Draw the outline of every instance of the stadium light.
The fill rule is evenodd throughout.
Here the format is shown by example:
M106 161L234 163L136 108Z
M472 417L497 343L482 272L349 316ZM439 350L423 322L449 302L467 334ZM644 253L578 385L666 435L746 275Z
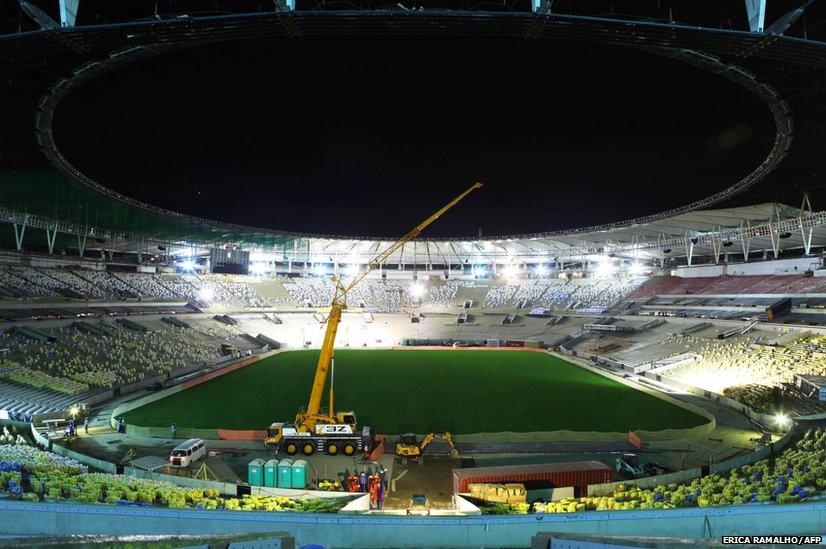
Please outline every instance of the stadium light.
M603 277L608 277L612 275L616 272L616 265L607 257L600 261L595 270L596 275Z
M199 291L199 300L207 302L212 301L214 297L214 290L210 287L202 287Z
M417 299L424 295L426 289L420 284L416 283L410 286L410 293L413 297Z
M77 416L79 412L79 408L76 406L72 406L69 411L71 415L73 418Z
M254 275L263 275L271 272L270 264L263 262L250 263L250 273Z
M510 264L505 266L504 271L503 271L506 278L516 278L519 273L519 267L515 264Z
M791 425L791 420L789 416L783 413L778 413L774 415L773 420L776 426L781 429L785 429Z
M475 267L472 269L472 273L474 277L479 278L483 277L487 274L486 273L485 269L481 267Z
M190 272L194 271L196 266L195 261L191 259L186 260L178 261L177 265L179 269L186 272Z
M345 275L345 276L350 277L355 277L360 272L360 268L358 264L350 264L344 269Z
M634 276L642 275L646 271L645 267L642 263L638 261L634 261L628 268L628 273Z
M535 274L538 276L543 277L548 275L549 271L549 270L545 265L541 264L540 264L536 266L535 270Z
M315 264L312 269L312 274L320 276L324 276L328 274L328 270L326 266L323 264Z

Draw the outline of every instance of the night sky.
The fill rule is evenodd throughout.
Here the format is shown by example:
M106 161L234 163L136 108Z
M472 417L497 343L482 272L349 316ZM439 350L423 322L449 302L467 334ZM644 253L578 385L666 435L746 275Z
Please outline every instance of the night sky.
M747 92L711 74L640 51L578 42L480 39L371 38L338 40L250 41L187 50L125 68L85 85L61 103L55 121L56 140L67 158L94 179L126 195L173 210L236 223L305 232L368 236L401 234L477 179L487 185L428 230L428 235L451 236L511 234L568 228L624 219L682 205L731 185L758 165L770 147L774 132L768 110Z

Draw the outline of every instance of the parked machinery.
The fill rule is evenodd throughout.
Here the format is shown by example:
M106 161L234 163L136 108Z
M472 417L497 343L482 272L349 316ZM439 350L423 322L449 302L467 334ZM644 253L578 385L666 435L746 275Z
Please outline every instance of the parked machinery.
M433 440L444 440L451 448L450 457L455 458L459 456L458 451L453 436L448 432L443 433L429 433L423 438L421 442L417 442L415 434L409 433L401 435L399 440L396 444L395 449L396 456L403 459L412 458L420 460L423 453Z

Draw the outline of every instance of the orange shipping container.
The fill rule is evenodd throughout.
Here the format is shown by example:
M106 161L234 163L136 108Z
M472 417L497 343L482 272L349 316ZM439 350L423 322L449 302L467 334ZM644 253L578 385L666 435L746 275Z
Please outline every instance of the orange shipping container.
M613 481L613 470L601 462L595 461L515 465L453 469L453 493L467 493L469 484L474 483L523 483L527 489L574 487L575 498L587 494L587 485L604 483Z

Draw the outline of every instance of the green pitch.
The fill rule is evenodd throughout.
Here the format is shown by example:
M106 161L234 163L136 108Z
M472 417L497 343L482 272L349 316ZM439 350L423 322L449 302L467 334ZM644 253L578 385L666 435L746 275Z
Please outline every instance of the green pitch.
M706 418L550 355L530 352L405 350L338 350L335 363L336 409L356 411L360 425L371 425L380 433L448 431L458 434L511 431L520 432L562 430L616 432L694 427L706 423ZM167 428L174 421L179 428L263 429L273 421L291 421L300 407L306 405L319 351L295 351L278 354L246 367L127 413L126 420L129 424Z

